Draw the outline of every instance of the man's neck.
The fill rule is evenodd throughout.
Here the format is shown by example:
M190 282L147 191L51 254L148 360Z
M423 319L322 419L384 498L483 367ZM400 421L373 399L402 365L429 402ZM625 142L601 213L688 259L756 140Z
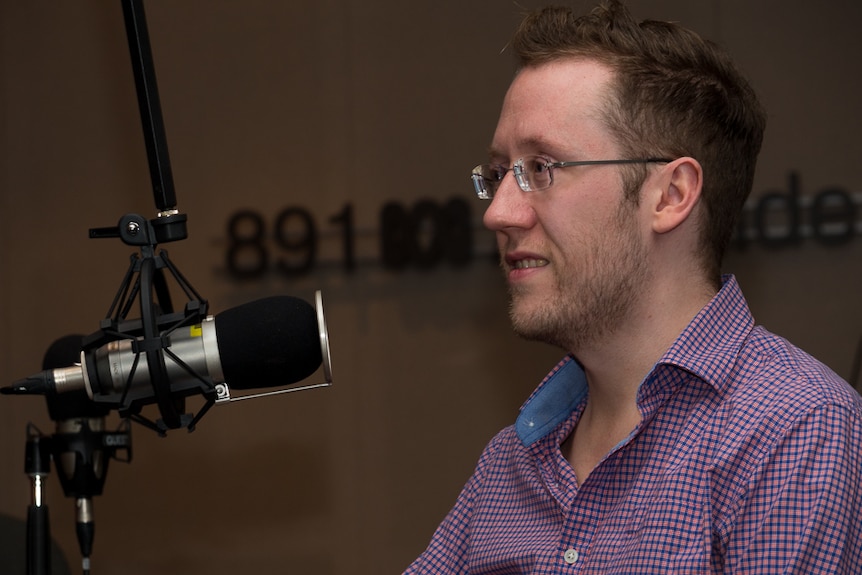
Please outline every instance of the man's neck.
M662 356L700 310L710 301L715 292L709 288L691 290L688 297L682 298L679 291L671 298L664 294L675 294L668 286L655 286L651 293L656 297L644 297L644 303L633 314L625 329L620 329L605 341L574 353L585 372L589 388L587 404L575 430L562 446L564 454L575 470L581 484L597 464L635 429L642 419L637 404L637 394L641 383Z
M696 315L715 295L714 289L704 286L698 289L689 289L687 297L680 294L685 290L678 290L674 293L672 286L656 285L643 299L640 305L633 311L627 324L603 340L583 349L575 350L573 354L584 368L589 386L589 403L593 404L594 415L601 421L605 416L612 417L621 411L629 410L625 405L635 405L638 388L645 377Z

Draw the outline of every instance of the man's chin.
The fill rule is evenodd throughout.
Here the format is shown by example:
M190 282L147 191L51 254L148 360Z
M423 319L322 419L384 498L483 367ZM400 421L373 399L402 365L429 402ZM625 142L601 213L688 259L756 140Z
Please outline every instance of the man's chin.
M509 315L513 330L518 336L531 341L544 341L545 334L547 330L546 322L541 319L543 316L538 310L529 308L523 302L518 303L513 300L510 306Z
M553 302L533 302L528 306L527 298L513 296L510 301L509 314L510 320L514 333L524 340L548 344L569 351L570 335L567 330L570 326L562 324L561 319L552 313L553 305L545 305Z

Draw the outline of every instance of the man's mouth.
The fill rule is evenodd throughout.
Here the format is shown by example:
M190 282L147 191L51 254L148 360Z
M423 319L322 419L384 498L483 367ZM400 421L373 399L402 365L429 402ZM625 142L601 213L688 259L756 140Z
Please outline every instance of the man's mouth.
M549 261L545 259L539 258L534 259L520 259L515 261L511 263L512 269L525 269L543 267L548 265Z

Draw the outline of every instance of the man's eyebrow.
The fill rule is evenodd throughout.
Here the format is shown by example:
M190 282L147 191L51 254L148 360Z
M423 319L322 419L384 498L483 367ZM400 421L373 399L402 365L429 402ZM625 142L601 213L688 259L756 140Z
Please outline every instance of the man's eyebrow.
M548 140L537 137L531 137L516 141L512 148L528 152L541 152L550 153L555 151L558 147ZM494 158L507 157L509 154L503 152L493 144L489 146L487 151L490 158Z

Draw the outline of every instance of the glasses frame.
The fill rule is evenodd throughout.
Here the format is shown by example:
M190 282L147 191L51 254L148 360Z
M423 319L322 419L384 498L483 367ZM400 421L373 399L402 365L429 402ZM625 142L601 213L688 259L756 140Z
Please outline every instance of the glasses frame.
M520 189L525 192L541 191L550 188L554 182L553 174L554 168L562 168L593 165L635 164L654 163L667 163L674 160L663 158L623 159L607 160L593 160L552 162L540 155L524 156L515 161L510 169L498 164L479 164L472 170L471 177L474 185L474 189L479 199L486 200L492 199L509 170L514 173L516 181ZM532 160L539 159L545 160L544 166L548 169L548 185L540 188L530 184L534 174L525 169L525 160ZM496 181L483 177L483 170L492 168L499 169L500 177Z

